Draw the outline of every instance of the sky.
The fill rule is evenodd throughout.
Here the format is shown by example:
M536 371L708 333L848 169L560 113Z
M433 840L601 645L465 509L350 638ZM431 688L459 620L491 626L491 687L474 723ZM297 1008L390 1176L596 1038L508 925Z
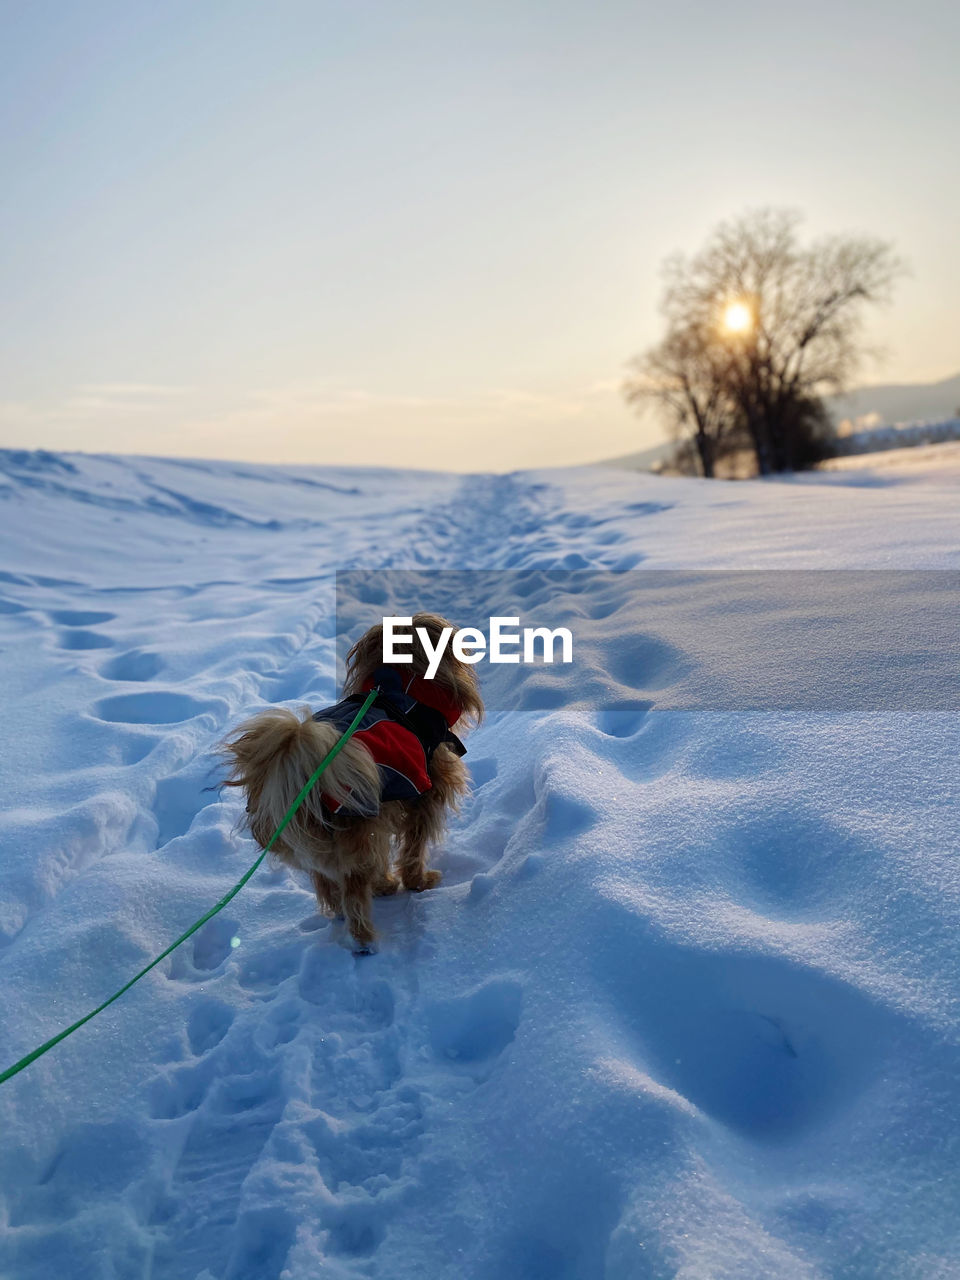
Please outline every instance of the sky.
M804 235L860 231L892 241L910 266L891 307L872 318L867 337L884 352L864 368L864 381L935 381L960 371L960 239L957 235L960 8L951 0L778 3L591 0L389 0L188 0L0 0L0 445L291 462L495 470L592 461L645 448L661 439L659 425L628 410L620 393L628 359L659 337L660 264L672 251L695 252L718 221L764 205L789 206L805 213Z

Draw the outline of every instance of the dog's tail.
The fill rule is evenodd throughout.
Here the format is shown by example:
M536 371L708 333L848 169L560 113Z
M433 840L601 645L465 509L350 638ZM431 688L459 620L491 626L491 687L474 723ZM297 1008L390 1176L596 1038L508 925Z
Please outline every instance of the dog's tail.
M300 717L285 708L269 708L239 726L221 745L231 770L225 784L245 788L252 834L263 848L277 828L307 780L343 734L330 722L313 720L310 708L304 707ZM352 737L334 758L306 797L276 846L294 845L313 828L330 824L322 805L323 796L354 815L375 816L379 811L381 788L378 767L367 747Z

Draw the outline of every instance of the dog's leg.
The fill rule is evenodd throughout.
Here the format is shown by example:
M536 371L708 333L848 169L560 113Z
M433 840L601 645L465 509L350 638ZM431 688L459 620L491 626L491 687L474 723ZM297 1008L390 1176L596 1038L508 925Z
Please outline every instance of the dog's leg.
M376 936L371 917L371 884L365 875L353 873L346 876L344 884L343 897L344 912L351 935L361 948L365 948L372 944Z
M438 842L442 836L448 813L456 808L460 798L467 791L468 780L466 770L460 758L442 744L434 754L429 768L433 787L416 800L406 805L399 831L398 869L405 888L412 891L422 891L433 887L440 883L442 876L438 870L427 870L428 849L430 844Z
M318 872L312 871L311 876L314 885L319 906L321 910L333 915L343 914L342 892L340 886L334 881Z
M436 886L443 879L440 871L427 869L428 845L437 825L437 816L430 791L408 810L401 834L398 861L398 869L403 887L409 891L419 892Z
M374 882L373 891L374 896L388 896L396 894L401 887L401 881L393 872L388 870L379 878Z

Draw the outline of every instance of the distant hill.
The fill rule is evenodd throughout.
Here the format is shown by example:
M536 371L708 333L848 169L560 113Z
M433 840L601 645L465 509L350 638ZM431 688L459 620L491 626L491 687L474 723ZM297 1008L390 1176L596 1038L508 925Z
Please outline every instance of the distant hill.
M860 388L846 395L828 398L827 405L836 422L870 419L869 425L892 425L897 423L949 419L956 417L960 408L960 374L939 382L924 384L888 384Z

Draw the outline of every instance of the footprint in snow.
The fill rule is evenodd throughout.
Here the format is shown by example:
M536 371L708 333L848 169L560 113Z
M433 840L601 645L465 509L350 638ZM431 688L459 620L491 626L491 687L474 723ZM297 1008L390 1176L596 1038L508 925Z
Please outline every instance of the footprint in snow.
M162 661L157 654L148 650L133 649L112 658L101 666L100 673L106 679L121 682L144 682L154 679L164 667Z
M601 732L608 736L622 738L630 738L641 729L653 705L651 701L642 701L634 703L622 703L602 708L597 714L596 723Z
M651 941L637 930L632 912L612 912L607 933L611 946L594 956L599 977L636 1041L638 1054L653 1066L656 1076L717 1121L757 1141L782 1141L817 1129L883 1071L888 1042L896 1032L897 1018L852 985L777 956L718 952ZM633 979L637 972L645 974L642 984Z
M158 781L152 810L158 825L157 846L162 847L170 841L187 833L200 812L211 807L219 808L221 801L218 796L211 800L211 769L208 756L196 757L181 771Z
M681 650L652 636L636 635L617 636L616 643L609 649L608 664L609 672L617 681L628 688L634 687L653 690L667 689L687 675L690 664Z
M261 1038L266 1047L273 1048L289 1043L295 1039L300 1030L303 1007L300 1001L293 999L273 1004L264 1022Z
M222 1001L210 998L201 1000L195 1004L188 1018L187 1029L188 1040L191 1051L195 1056L202 1056L221 1042L234 1021L234 1010Z
M58 625L66 627L88 627L113 620L117 616L111 612L92 610L56 610L49 613L50 619Z
M552 844L573 838L584 833L598 821L598 815L595 809L560 792L548 791L544 799L544 836L546 843Z
M100 720L110 723L147 724L155 725L182 723L208 712L218 713L227 711L227 703L222 699L211 699L204 701L189 694L175 691L156 690L116 695L102 699L95 704L94 713Z
M427 1027L430 1047L438 1060L452 1069L459 1068L478 1081L485 1079L491 1072L498 1058L515 1037L520 1020L522 1001L522 988L520 982L507 978L493 978L466 995L434 1003L427 1011Z
M135 1124L128 1120L100 1124L83 1122L68 1128L51 1155L39 1168L37 1180L21 1179L21 1195L11 1206L8 1226L13 1227L44 1223L57 1227L81 1212L107 1211L130 1184L144 1174L148 1160L145 1140Z
M653 515L673 509L674 503L665 503L653 501L640 501L625 506L623 510L634 514Z
M279 944L267 949L261 947L242 957L237 976L238 984L253 995L272 995L281 984L299 972L303 961L304 939L296 938L284 944Z
M63 650L70 651L85 651L110 648L114 647L114 641L110 638L99 633L83 629L69 629L61 633L58 642L58 647Z
M240 1221L244 1184L261 1159L281 1117L284 1103L278 1072L247 1035L231 1046L230 1034L204 1061L192 1079L193 1093L180 1096L175 1115L193 1118L168 1184L169 1191L157 1197L149 1225L159 1228L153 1261L154 1274L177 1280L193 1280L207 1269L214 1276L254 1276L238 1250L238 1233L249 1234L250 1221ZM289 1234L281 1229L275 1239L278 1268L258 1274L276 1274L289 1245ZM278 1229L283 1215L276 1214ZM186 1077L177 1082L183 1089ZM231 1066L239 1073L229 1075Z
M324 1025L333 1030L376 1030L392 1025L395 1013L393 989L383 979L358 977L358 960L350 951L340 947L309 947L304 952L299 974L299 993L302 999L324 1010Z
M173 952L170 958L169 977L175 981L194 983L207 981L213 972L218 969L241 943L238 921L220 914L216 916Z
M471 762L469 768L474 793L497 776L498 772L497 760L493 757L482 757Z

